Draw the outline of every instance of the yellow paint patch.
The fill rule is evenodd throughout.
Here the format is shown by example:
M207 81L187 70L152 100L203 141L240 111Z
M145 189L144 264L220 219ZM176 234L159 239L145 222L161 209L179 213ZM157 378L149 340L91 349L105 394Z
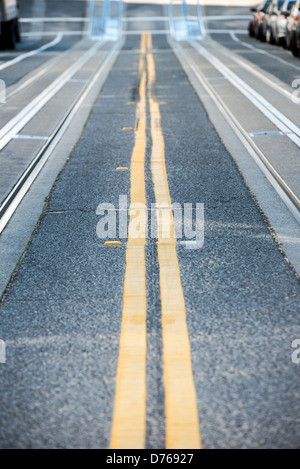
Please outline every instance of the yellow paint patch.
M104 246L121 245L123 244L119 241L107 241L104 243Z
M121 130L125 131L129 131L134 129L131 127L123 127L124 128Z
M165 239L164 234L166 227L163 223L158 209L156 212L158 229L158 254L160 274L160 285L162 316L163 342L164 372L166 419L166 445L168 449L194 449L201 448L201 443L196 396L192 367L190 345L186 319L185 304L180 275L180 270L177 256L173 214L171 209L164 209L169 211L169 238ZM148 86L151 121L152 150L151 167L156 203L166 207L171 206L171 199L169 191L165 161L164 140L161 127L161 119L159 105L153 94L156 78L155 65L152 50L152 37L147 34L147 48Z
M146 335L146 268L145 263L146 223L146 208L140 210L141 227L139 239L134 237L134 209L130 210L130 214L128 238L126 253L126 267L124 285L123 308L118 368L117 372L116 389L110 449L143 449L145 445L146 421L146 352L147 348ZM131 166L131 208L139 204L146 206L145 183L146 121L146 82L145 59L145 35L142 35L140 61L140 74L139 101L137 105L136 118L135 143L132 155Z

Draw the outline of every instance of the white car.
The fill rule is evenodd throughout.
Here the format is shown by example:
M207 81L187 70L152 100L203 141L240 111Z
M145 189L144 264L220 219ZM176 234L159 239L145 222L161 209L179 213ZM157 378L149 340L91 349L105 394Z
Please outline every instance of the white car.
M286 30L286 34L284 46L285 47L290 50L294 53L295 43L295 37L297 26L298 19L300 14L300 9L299 0L294 1L294 2L287 19ZM297 55L297 52L296 54L293 55Z
M272 0L268 7L262 23L262 40L270 43L271 44L275 44L276 42L277 19L281 8L284 3L284 0Z
M275 42L279 45L285 46L287 30L288 17L289 17L291 10L295 2L295 0L285 0L279 11L279 13L277 17L277 21L275 27L274 34L275 38Z

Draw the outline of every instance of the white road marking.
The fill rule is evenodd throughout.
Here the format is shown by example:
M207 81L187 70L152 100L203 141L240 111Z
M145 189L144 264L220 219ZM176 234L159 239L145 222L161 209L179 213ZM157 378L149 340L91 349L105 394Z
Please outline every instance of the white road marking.
M29 37L54 36L57 34L57 31L44 31L42 32L22 32L22 37ZM85 34L85 31L64 31L60 33L62 36L66 36L81 35Z
M124 34L127 35L141 35L145 33L154 34L168 34L169 32L169 30L165 30L167 29L163 30L153 30L135 31L124 31Z
M259 53L270 57L296 70L300 70L300 67L285 60L279 57L264 50L251 45L242 41L238 38L236 36L237 32L231 31L230 30L230 35L233 40L238 43L241 44L245 47L255 51Z
M88 22L89 18L68 17L39 17L37 18L20 18L19 22L23 23L27 23L46 22L56 22L54 23L61 22L68 22L72 23L77 22Z
M54 40L40 47L39 48L23 54L11 60L0 65L0 71L1 71L22 61L28 58L36 55L58 44L62 40L63 36L63 34L59 33Z
M23 134L19 134L14 137L17 139L34 140L48 140L48 137L46 136L29 135L27 135Z
M4 125L0 131L0 150L2 150L22 129L45 105L75 74L96 52L104 42L98 42L92 46L89 50L84 53L81 57L50 85L26 106L12 119L5 125Z
M229 29L207 29L207 31L211 34L229 34L232 32L236 34L243 34L248 35L248 31L243 29L233 29L235 30Z
M226 55L254 75L256 75L260 80L264 81L267 85L271 87L281 94L286 97L290 100L291 98L291 90L286 89L274 82L272 78L268 78L264 73L260 72L254 64L248 64L245 60L244 58L239 58L234 55L225 48L224 49L224 54ZM232 51L236 54L236 50Z
M207 21L215 21L234 20L240 20L242 19L247 20L251 19L251 15L235 15L229 16L223 15L225 16L220 15L222 16L203 16L203 19Z
M170 18L166 16L148 17L142 17L136 16L138 17L125 17L121 20L125 22L127 22L125 21L132 22L139 21L143 22L152 21L168 21L169 19Z
M300 128L290 120L262 96L252 88L243 80L234 73L217 58L206 49L193 41L190 41L191 45L220 72L226 77L227 77L231 84L236 88L254 105L279 129L284 132L292 131L293 132L286 135L300 148Z
M181 63L188 76L191 76L191 70L193 75L202 85L212 99L219 110L230 126L236 134L246 149L272 186L273 186L279 196L286 205L297 221L300 223L300 214L299 210L300 204L300 200L284 181L276 170L271 164L253 140L235 117L221 98L216 92L196 65L193 60L188 59L181 46L177 43L172 42L172 47Z
M42 154L40 159L40 151L32 161L15 186L13 191L18 191L12 200L10 201L12 192L9 194L0 207L0 214L4 209L4 213L0 219L0 234L2 232L13 215L22 200L50 156L68 128L71 122L76 115L94 86L99 80L103 73L110 69L113 58L120 46L120 43L116 43L110 51L90 81L84 88L80 94L76 103L70 110L70 112L54 131L52 135L49 139L50 144ZM90 57L103 43L102 42L95 45L84 54L71 68L78 65L83 66ZM6 204L9 207L5 208Z

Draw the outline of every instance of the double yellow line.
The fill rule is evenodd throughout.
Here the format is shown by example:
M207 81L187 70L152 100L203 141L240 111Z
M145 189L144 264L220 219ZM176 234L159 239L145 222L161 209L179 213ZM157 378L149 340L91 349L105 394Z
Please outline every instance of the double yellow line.
M166 423L166 448L171 449L200 448L201 444L196 396L192 368L190 346L187 325L184 299L176 250L176 242L173 216L165 163L164 139L161 127L161 118L159 105L154 94L156 77L154 57L152 51L152 38L150 34L142 34L139 67L140 78L139 93L136 116L135 142L131 163L131 201L128 240L127 244L123 310L114 412L110 448L115 449L143 449L145 445L146 423L146 354L147 350L146 329L146 272L145 251L147 222L145 180L146 124L147 88L148 92L151 121L152 151L151 158L151 168L156 204L168 211L170 236L166 239L164 235L165 226L160 211L156 210L158 237L158 251L162 321ZM144 207L139 209L140 237L136 237L133 231L134 220L137 206Z

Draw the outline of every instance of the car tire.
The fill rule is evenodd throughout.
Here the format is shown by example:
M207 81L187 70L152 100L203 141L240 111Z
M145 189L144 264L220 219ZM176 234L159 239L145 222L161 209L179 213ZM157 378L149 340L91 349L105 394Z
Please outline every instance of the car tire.
M16 38L14 21L12 20L13 21L3 22L1 24L1 48L6 49L12 50L15 48L16 42Z
M294 44L291 49L291 51L294 57L299 57L299 50Z
M269 42L271 45L275 45L276 44L276 40L273 34L273 30L271 28L270 33L270 38Z
M291 46L291 39L289 34L287 34L285 40L285 44L284 48L288 50L290 50Z
M264 31L262 26L260 26L258 30L258 39L262 42L266 42L266 35Z
M21 41L20 24L18 19L15 19L14 22L15 36L16 42L21 42Z
M248 32L250 37L255 37L255 33L252 22L250 22L248 28Z
M294 57L299 57L299 49L298 49L295 35L293 35L291 39L290 49Z

